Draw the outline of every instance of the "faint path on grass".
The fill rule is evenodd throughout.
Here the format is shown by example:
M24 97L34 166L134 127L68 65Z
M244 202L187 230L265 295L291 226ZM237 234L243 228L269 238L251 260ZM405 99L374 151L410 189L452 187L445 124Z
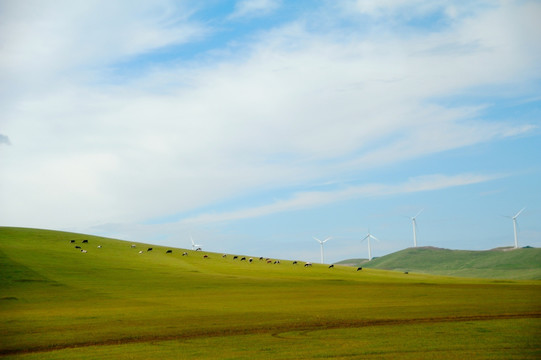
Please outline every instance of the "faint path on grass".
M48 346L39 346L23 349L0 349L0 356L47 352L69 349L97 346L120 345L135 343L162 341L185 340L208 337L219 337L258 334L269 334L276 338L283 339L292 339L282 334L294 331L305 332L346 328L360 328L378 326L407 325L454 322L482 321L515 319L541 318L541 313L535 312L533 313L522 313L508 314L436 317L404 319L378 319L331 321L326 321L298 324L286 324L274 326L258 326L235 329L222 328L205 330L201 329L174 334L159 336L150 335L138 337L130 337L99 341L86 341L68 344L52 344Z

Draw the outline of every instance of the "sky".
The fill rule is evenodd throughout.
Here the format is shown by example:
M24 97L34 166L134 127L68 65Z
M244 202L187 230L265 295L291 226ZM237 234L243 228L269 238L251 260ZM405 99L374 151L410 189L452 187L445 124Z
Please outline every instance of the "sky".
M325 245L325 263L368 256L367 243L361 241L369 231L381 241L372 241L372 256L381 256L413 246L412 217L417 214L417 245L455 249L482 250L514 245L512 216L525 208L518 218L518 245L541 247L541 1L312 0L140 1L0 0L0 225L69 231L190 249L190 236L207 251L320 262L320 245L313 238L333 237Z

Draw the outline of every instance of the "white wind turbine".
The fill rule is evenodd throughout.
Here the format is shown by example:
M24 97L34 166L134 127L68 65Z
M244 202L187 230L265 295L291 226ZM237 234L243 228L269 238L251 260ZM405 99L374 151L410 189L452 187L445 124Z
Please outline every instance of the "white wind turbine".
M329 240L331 239L331 237L327 237L325 240L321 240L315 237L313 237L314 239L320 243L321 249L321 261L322 265L324 262L324 258L323 253L324 255L323 248L323 244Z
M509 217L513 220L514 236L514 248L518 248L517 229L517 220L516 220L521 213L526 209L524 208L523 208L515 215L511 217Z
M190 237L192 245L192 250L196 250L202 247L202 245L195 244L195 243L191 235L190 236Z
M371 252L371 247L370 240L373 239L377 241L379 241L379 239L378 239L371 234L370 231L369 231L365 238L362 239L361 242L367 240L368 248L368 253L369 261L373 260L372 259Z
M417 247L417 241L416 224L416 220L417 216L418 216L422 213L424 209L422 209L413 217L411 217L412 223L413 231L414 247Z

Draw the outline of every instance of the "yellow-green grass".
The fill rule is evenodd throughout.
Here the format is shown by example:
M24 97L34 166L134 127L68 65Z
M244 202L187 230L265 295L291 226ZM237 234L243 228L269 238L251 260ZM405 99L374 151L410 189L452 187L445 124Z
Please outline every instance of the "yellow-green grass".
M269 264L257 256L252 263L220 254L174 249L172 254L166 254L166 247L154 246L150 253L143 243L132 249L130 242L62 232L0 227L0 352L3 358L45 359L84 359L107 358L121 359L176 358L272 358L276 359L332 357L341 358L477 358L482 359L539 358L541 343L538 336L541 325L541 281L505 281L455 278L393 272L337 266L332 269L316 264L309 268L285 259L279 264ZM83 246L89 253L81 253L74 245ZM81 244L82 239L88 239L88 244Z

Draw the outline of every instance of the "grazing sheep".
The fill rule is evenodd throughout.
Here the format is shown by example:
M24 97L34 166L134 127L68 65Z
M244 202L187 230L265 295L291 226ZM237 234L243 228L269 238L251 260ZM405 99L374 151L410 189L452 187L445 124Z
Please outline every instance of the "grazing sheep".
M150 247L147 249L147 252L150 251L154 250L152 249L154 248Z
M187 252L183 252L182 256L186 256L189 254Z
M280 262L281 261L277 260L273 263L276 264L280 264Z
M329 268L334 268L334 264L332 264L327 268L331 269Z
M75 246L76 249L81 249L81 247L79 246Z
M132 243L131 248L136 248L136 246L137 245L133 244Z
M304 264L304 267L311 267L312 265L312 263L310 262L308 262Z
M87 250L81 249L82 254L83 253L87 253Z
M168 250L167 249L166 254L171 253L172 253L172 250Z
M260 257L259 260L263 260L263 257Z
M82 243L88 243L88 240L83 240Z
M249 258L249 259L250 264L253 260L253 258Z
M100 245L96 246L99 248L102 248L102 246Z
M139 250L139 254L143 254L143 253L142 249L140 252Z
M246 260L246 257L243 257L239 260L244 261Z
M203 258L208 258L208 255L204 255Z
M356 271L358 271L362 270L362 267L358 267Z
M292 261L294 262L291 264L295 265L299 262L295 261Z
M75 240L70 240L70 243L75 243Z
M238 256L234 256L233 259L238 259Z

